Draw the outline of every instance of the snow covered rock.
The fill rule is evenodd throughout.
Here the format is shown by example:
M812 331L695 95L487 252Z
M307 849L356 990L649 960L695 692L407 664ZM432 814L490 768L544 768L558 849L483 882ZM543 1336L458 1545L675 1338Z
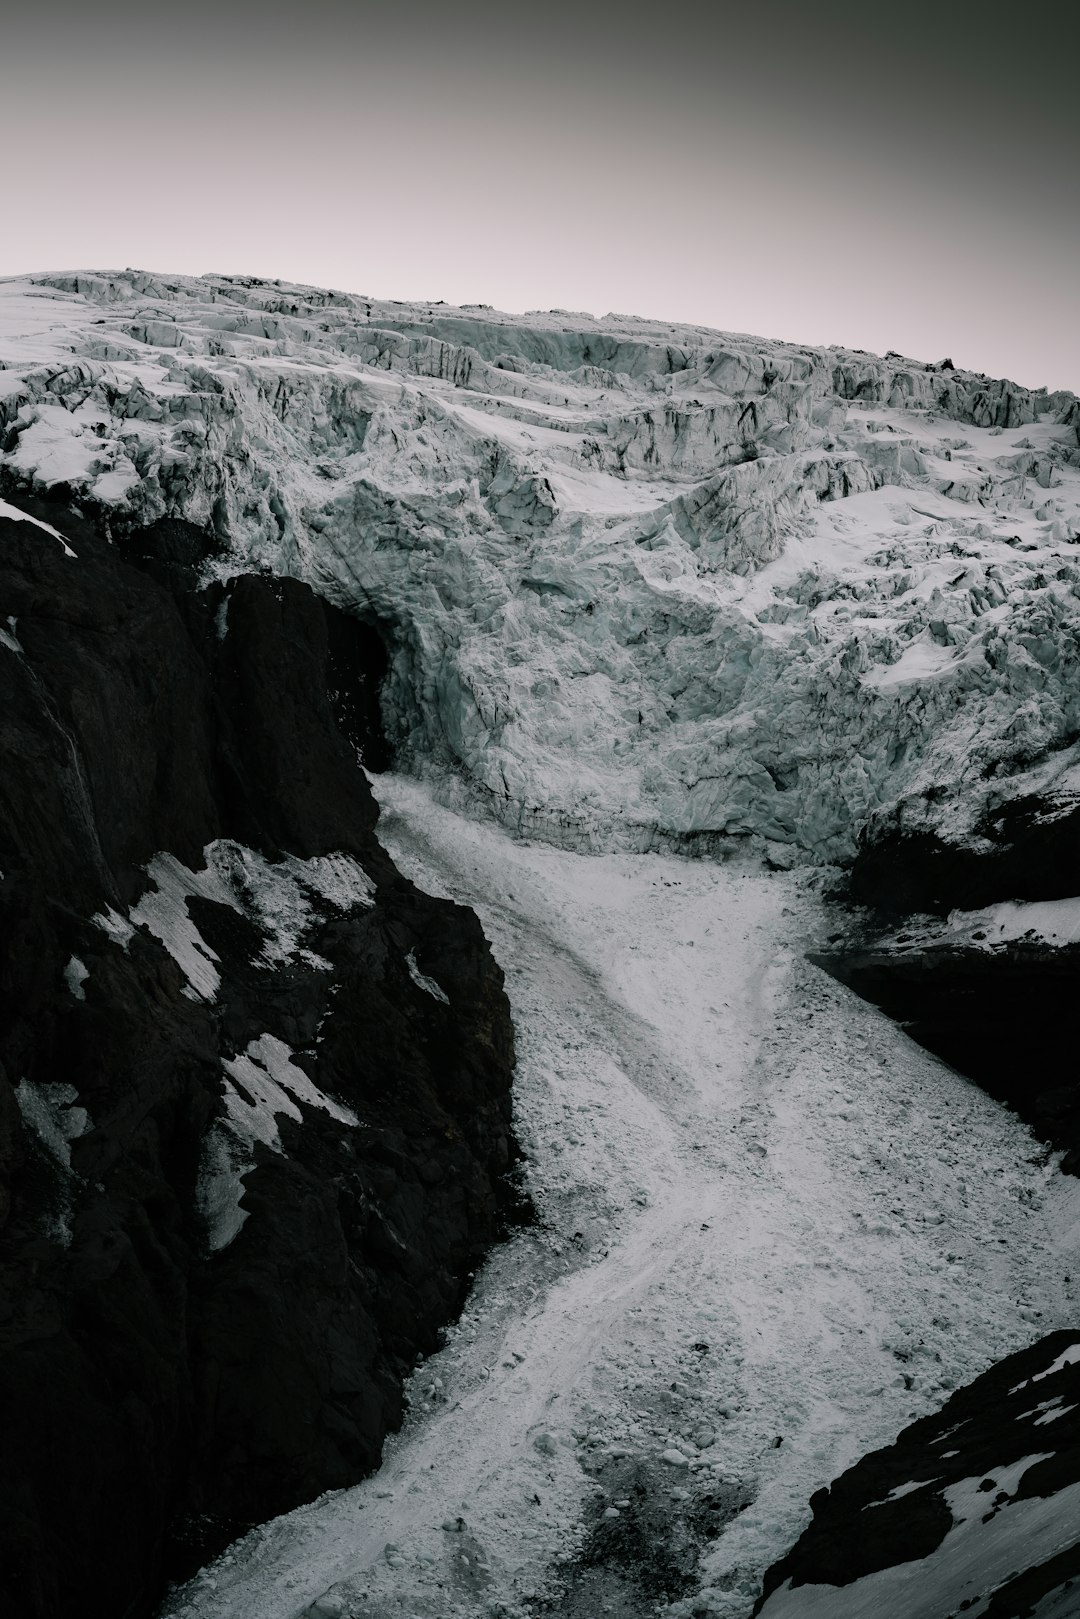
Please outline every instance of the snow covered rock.
M400 1421L402 1377L459 1306L468 1275L500 1229L504 1171L514 1151L508 1119L512 1036L501 976L473 913L421 893L399 875L373 835L378 811L356 755L382 746L364 727L384 653L372 631L335 613L298 581L239 575L202 593L189 588L202 537L177 525L125 536L133 567L84 520L53 504L48 523L0 514L0 707L5 748L0 788L0 1394L0 1608L33 1619L83 1611L148 1614L168 1573L187 1573L244 1528L374 1468L386 1432Z
M905 1428L894 1445L865 1457L812 1500L814 1520L790 1553L765 1576L765 1594L753 1611L764 1619L868 1619L871 1614L897 1619L941 1619L964 1610L992 1619L1016 1619L1033 1613L1063 1619L1077 1612L1080 1566L1080 1335L1062 1330L1009 1357L951 1397L941 1412Z
M1018 773L1053 763L1076 736L1080 597L1080 458L1075 400L908 359L811 348L636 319L399 304L242 277L163 278L127 271L0 282L0 476L9 492L64 487L120 536L128 528L182 517L218 540L217 575L260 568L304 579L328 599L378 626L391 651L382 709L399 760L513 825L576 846L709 848L749 837L801 859L848 860L867 821L885 815L947 840L961 837Z

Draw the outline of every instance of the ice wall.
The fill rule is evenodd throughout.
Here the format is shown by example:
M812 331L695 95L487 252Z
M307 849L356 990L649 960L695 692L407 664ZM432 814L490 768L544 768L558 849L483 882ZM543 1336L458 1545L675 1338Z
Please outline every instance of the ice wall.
M0 494L60 488L120 530L174 515L216 531L224 574L258 567L303 578L333 602L378 624L392 649L384 712L401 761L524 830L573 845L712 847L748 837L776 859L846 860L869 817L885 814L968 838L1017 773L1048 769L1080 730L1080 422L1076 400L909 359L816 349L624 317L400 304L246 278L161 278L127 271L0 282Z

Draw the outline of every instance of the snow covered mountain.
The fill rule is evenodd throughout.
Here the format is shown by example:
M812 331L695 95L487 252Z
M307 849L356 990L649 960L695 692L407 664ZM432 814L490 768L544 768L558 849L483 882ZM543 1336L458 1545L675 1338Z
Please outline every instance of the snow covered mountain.
M172 1211L155 1334L172 1379L150 1472L108 1478L116 1499L157 1502L133 1575L87 1520L64 1579L145 1613L171 1510L211 1520L200 1543L358 1476L375 1461L415 1352L429 1352L499 1221L511 1044L501 979L467 905L475 908L505 977L519 1055L514 1120L539 1221L492 1254L444 1347L407 1379L408 1420L375 1477L266 1525L169 1600L184 1619L539 1619L748 1618L766 1579L765 1613L878 1615L863 1590L908 1602L926 1570L888 1563L930 1498L873 1455L789 1556L818 1490L1014 1351L1038 1357L1035 1336L1076 1327L1076 1182L995 1095L1079 1163L1080 1113L1069 1063L1080 869L1080 401L926 363L608 316L395 303L242 277L159 277L128 270L0 281L0 672L12 683L10 750L43 766L11 774L1 904L12 916L0 1031L18 1239L10 1273L36 1302L12 1329L29 1495L15 1484L16 1577L49 1619L58 1524L35 1404L38 1323L62 1321L64 1438L82 1465L96 1450L87 1387L122 1382L130 1297L86 1313L108 1249ZM1007 1389L988 1426L939 1478L929 1512L951 1557L987 1443L1008 1472L1030 1437ZM822 1536L858 1537L861 1480L886 1477L889 1536L872 1569L819 1557ZM1041 1553L1067 1533L1080 1461L1069 1423L1043 1500ZM94 1107L57 1067L85 1054L106 1029ZM1031 1513L1009 1506L989 1533L1009 1561ZM157 1004L177 1040L139 1070ZM991 1092L918 1049L847 983ZM821 893L839 883L862 908L841 922ZM161 1119L180 1095L188 1122L181 1152ZM244 1376L286 1324L275 1373ZM104 1401L133 1455L139 1416ZM1011 1619L1008 1568L984 1611ZM348 1316L346 1368L322 1348ZM382 836L356 755L376 770ZM335 1265L307 1266L330 1232Z
M931 364L806 347L616 316L598 320L561 311L510 318L483 307L399 304L238 277L167 278L133 273L53 276L0 284L0 468L10 490L64 486L116 529L179 516L219 536L222 573L260 568L293 575L377 625L392 651L383 709L402 762L456 782L509 825L576 847L689 848L748 837L778 860L846 861L869 818L887 814L905 828L963 838L1010 793L1053 783L1077 763L1080 580L1080 402Z

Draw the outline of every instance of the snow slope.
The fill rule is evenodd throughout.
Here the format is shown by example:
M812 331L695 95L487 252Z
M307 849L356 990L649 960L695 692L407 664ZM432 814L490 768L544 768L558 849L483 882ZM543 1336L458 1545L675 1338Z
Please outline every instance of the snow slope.
M1077 401L906 359L811 348L630 318L400 304L240 277L165 278L129 271L0 282L0 494L64 486L119 527L181 515L219 535L222 573L261 566L301 576L332 600L378 623L392 650L386 717L406 766L439 781L448 801L482 803L506 823L574 848L702 847L733 836L768 844L776 861L846 859L868 815L904 800L913 820L963 835L1016 772L1053 763L1078 732L1080 410Z
M489 822L473 823L438 805L427 788L394 776L379 778L382 833L399 867L426 886L474 905L506 971L519 1047L516 1123L529 1157L529 1185L542 1218L492 1254L446 1347L414 1374L411 1416L376 1477L261 1528L172 1599L171 1619L295 1619L310 1616L640 1615L658 1610L630 1566L609 1553L621 1524L648 1512L650 1558L668 1535L690 1550L661 1610L738 1619L750 1613L764 1571L803 1528L812 1492L1005 1353L1074 1318L1078 1184L1056 1174L1021 1123L802 958L825 918L808 877L629 852L587 856L515 839Z

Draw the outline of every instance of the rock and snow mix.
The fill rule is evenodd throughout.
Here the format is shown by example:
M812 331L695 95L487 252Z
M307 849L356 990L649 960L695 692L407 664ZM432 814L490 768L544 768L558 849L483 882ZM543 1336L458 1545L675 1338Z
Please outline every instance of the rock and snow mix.
M890 948L898 955L920 951L929 947L937 949L960 948L990 953L1016 945L1060 949L1080 944L1080 896L1062 899L1030 902L1006 901L975 911L953 910L943 923L925 919L907 924L902 935L890 941Z
M955 837L974 834L987 809L1038 781L1069 792L1080 720L1080 408L1076 400L891 356L884 360L632 319L399 304L239 278L160 278L131 272L0 282L0 492L23 497L59 485L116 532L179 516L218 536L217 573L290 573L379 628L391 652L383 712L400 760L428 785L384 778L387 841L406 873L475 907L508 975L520 1050L517 1109L539 1221L493 1254L447 1346L412 1379L413 1414L376 1478L266 1526L176 1597L171 1611L198 1619L563 1614L748 1614L765 1570L801 1529L810 1493L1002 1354L1067 1319L1075 1304L1076 1185L1055 1176L1023 1126L802 959L823 913L807 876L675 859L739 837L779 867L844 860L875 812ZM145 924L181 962L193 997L212 1000L218 971L187 910L190 896L236 908L236 864L222 847L197 874L160 855L136 915L102 914L107 931ZM228 1240L245 1138L270 1144L293 1103L288 1051L261 1047L228 1059L235 1139L211 1179L221 1240ZM250 861L245 896L286 958L298 944L312 874L277 869L266 904ZM410 979L435 1004L446 992L410 958ZM456 815L479 804L519 836Z
M306 859L287 854L276 862L230 839L217 839L204 849L205 868L194 873L171 854L159 852L145 868L152 885L131 909L129 923L113 911L92 919L126 948L134 926L145 927L167 950L188 980L183 992L190 1000L215 1002L220 984L218 955L202 936L187 906L194 897L227 908L255 923L263 942L251 966L267 970L295 959L330 972L331 964L300 943L327 904L342 911L371 905L375 884L356 859L342 853ZM277 1152L283 1152L276 1117L303 1118L296 1101L322 1109L344 1124L357 1125L356 1114L320 1091L292 1058L294 1054L282 1041L267 1033L221 1064L226 1074L222 1119L206 1134L200 1166L197 1205L206 1226L209 1250L217 1252L234 1240L248 1215L241 1205L245 1175L253 1166L252 1148L257 1141ZM69 981L73 994L82 999L86 969L73 958ZM422 976L410 956L410 972L426 987L433 983ZM445 1003L446 994L432 985Z
M283 1041L268 1033L249 1043L245 1051L221 1062L227 1077L224 1094L224 1119L211 1129L204 1141L197 1199L199 1210L206 1223L209 1249L216 1252L228 1245L241 1230L249 1212L242 1207L243 1177L253 1166L252 1148L258 1141L277 1153L283 1152L277 1121L281 1114L302 1123L303 1116L297 1102L321 1109L343 1124L357 1126L356 1114L321 1091L293 1060L294 1054Z
M219 985L216 953L201 936L186 901L197 897L249 916L266 936L256 965L268 968L298 957L314 966L330 966L299 942L312 923L319 900L341 909L370 905L375 884L356 860L342 853L305 860L289 855L276 862L231 840L218 839L204 849L205 869L192 873L173 855L159 852L145 869L153 885L130 911L131 923L146 927L165 947L189 980L184 992L190 999L214 1001ZM114 918L104 915L93 918L107 933L114 934L118 924Z
M988 793L1075 738L1080 688L1080 409L1076 400L904 359L816 349L634 319L401 304L241 278L162 278L130 272L0 282L0 475L25 492L62 482L118 525L182 515L220 535L223 571L262 565L301 576L333 600L377 622L393 650L385 713L403 758L480 799L507 823L577 847L678 847L706 836L744 835L770 843L777 859L843 859L870 814L903 800L909 819L955 832L978 821Z
M298 1614L396 1616L700 1613L746 1619L766 1568L799 1533L812 1492L991 1362L1073 1316L1078 1184L1058 1176L1020 1123L802 958L809 936L825 925L822 904L804 876L631 853L586 856L526 842L440 807L423 786L381 777L382 832L398 866L427 887L474 904L506 972L519 1043L516 1114L540 1220L492 1255L447 1346L413 1375L410 1418L375 1478L264 1527L176 1597L170 1613L190 1619L295 1619Z
M1075 1328L1050 1334L1001 1362L950 1399L940 1411L907 1427L893 1444L863 1458L813 1501L813 1521L788 1556L767 1575L767 1592L755 1611L767 1619L864 1619L881 1614L893 1619L934 1619L962 1613L981 1619L1039 1615L1041 1619L1070 1619L1076 1612L1080 1548L1076 1534L1080 1487L1076 1465L1080 1431L1080 1337Z

